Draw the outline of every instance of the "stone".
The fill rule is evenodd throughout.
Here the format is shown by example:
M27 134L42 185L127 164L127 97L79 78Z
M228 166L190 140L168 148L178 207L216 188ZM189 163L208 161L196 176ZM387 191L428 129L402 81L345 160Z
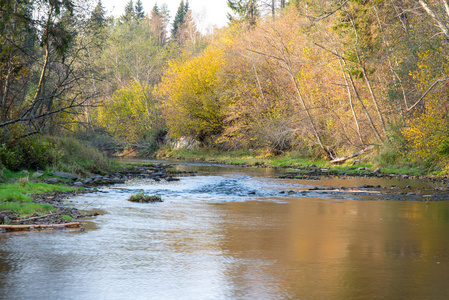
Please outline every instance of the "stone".
M43 176L43 173L42 173L38 171L37 171L33 173L31 177L34 178L39 178Z
M356 169L359 171L363 171L367 169L364 167L360 167Z
M98 183L104 180L104 177L102 176L96 175L98 176L94 176L93 181L94 183Z
M165 178L166 181L171 182L176 181L180 181L180 179L178 178L169 177Z
M54 170L53 175L61 178L74 180L78 180L78 176L68 173L56 171L55 172Z
M83 185L83 183L79 181L76 182L72 185L75 187L82 187Z
M122 184L126 182L122 179L115 177L111 179L110 178L111 183L118 184Z
M177 149L196 150L198 150L200 147L200 143L194 139L190 137L187 137L183 136L175 143L174 148Z
M0 183L5 183L5 182L1 177L0 179Z
M380 173L381 168L379 167L375 169L372 173L372 174L376 174Z
M83 182L84 185L88 185L92 183L94 181L90 178L86 178Z
M47 180L46 183L49 184L55 184L59 182L59 179L55 178L51 178Z

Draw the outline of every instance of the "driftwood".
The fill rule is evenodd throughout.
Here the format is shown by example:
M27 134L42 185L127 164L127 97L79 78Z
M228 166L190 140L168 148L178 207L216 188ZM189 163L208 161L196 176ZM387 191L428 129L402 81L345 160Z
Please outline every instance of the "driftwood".
M374 146L370 146L357 152L351 155L339 158L336 158L331 161L329 162L337 164L342 163L349 159L356 157L374 148Z
M18 225L0 225L0 229L13 230L26 230L30 228L36 228L34 229L43 228L49 228L68 227L77 227L81 226L81 222L69 222L71 223L53 224L38 224Z
M41 216L33 217L22 219L17 219L16 222L22 222L38 219L44 218L49 216L58 215L62 213L52 213L45 215Z

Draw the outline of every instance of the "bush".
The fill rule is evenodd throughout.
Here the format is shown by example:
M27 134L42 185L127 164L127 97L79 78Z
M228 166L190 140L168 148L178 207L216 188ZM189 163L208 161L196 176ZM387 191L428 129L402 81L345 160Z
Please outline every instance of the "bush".
M11 135L5 135L1 137L0 143L0 164L12 171L17 171L21 169L44 169L51 161L51 155L49 147L49 144L35 137L29 137L18 139Z

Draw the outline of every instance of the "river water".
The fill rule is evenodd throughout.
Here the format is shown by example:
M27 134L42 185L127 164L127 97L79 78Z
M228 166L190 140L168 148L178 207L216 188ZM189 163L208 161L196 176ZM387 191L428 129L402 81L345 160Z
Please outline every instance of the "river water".
M446 194L431 197L430 185L419 181L368 179L287 180L274 178L279 170L193 164L185 164L175 167L182 171L198 171L197 176L184 177L178 182L155 182L151 180L135 180L70 199L70 204L90 212L100 212L99 216L86 221L85 230L43 231L0 234L0 299L449 299L449 207ZM164 203L134 203L127 201L128 196L142 190L147 193L161 195ZM414 195L387 188L371 191L354 188L362 184L419 188ZM348 190L309 190L315 187L355 187Z

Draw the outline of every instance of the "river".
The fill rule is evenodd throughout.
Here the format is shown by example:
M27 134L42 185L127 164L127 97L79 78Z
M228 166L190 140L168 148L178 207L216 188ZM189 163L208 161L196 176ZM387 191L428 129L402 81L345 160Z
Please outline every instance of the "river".
M125 184L102 188L98 193L87 194L70 199L69 205L101 215L86 221L85 230L41 231L0 234L0 299L380 299L449 299L449 208L448 195L431 196L431 184L418 181L359 178L345 179L299 180L274 178L281 170L185 163L175 167L182 171L197 171L196 176L182 177L180 182L157 182L148 179L132 180ZM127 201L128 196L139 191L160 195L164 203L135 203ZM356 188L363 184L380 185L386 188L371 191ZM390 186L418 188L414 194L398 193L403 189ZM349 189L326 190L322 187L353 187Z

